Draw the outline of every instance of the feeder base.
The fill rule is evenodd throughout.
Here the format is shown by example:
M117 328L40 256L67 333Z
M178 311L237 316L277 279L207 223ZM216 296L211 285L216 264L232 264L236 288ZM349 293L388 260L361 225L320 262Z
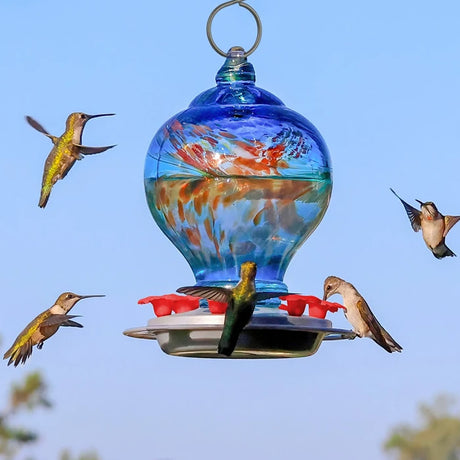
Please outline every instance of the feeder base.
M224 321L224 315L211 314L201 309L190 312L151 319L146 327L127 329L124 334L131 337L157 340L161 348L165 353L176 356L208 358L241 359L283 358L306 357L315 354L323 340L346 339L354 339L355 335L353 331L333 328L331 321L307 316L294 317L277 313L256 313L240 335L236 348L230 357L218 354L217 348L222 332Z

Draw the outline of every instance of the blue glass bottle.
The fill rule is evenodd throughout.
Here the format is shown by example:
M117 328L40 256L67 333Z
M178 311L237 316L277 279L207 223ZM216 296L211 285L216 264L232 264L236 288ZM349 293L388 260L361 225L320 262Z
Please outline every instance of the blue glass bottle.
M188 108L167 121L156 134L148 150L145 166L145 188L148 204L153 217L162 230L187 260L199 285L230 286L238 281L240 264L249 260L257 263L257 289L285 291L284 274L293 255L319 224L328 206L332 187L330 158L326 144L314 126L301 115L289 109L274 95L256 86L253 66L247 61L241 48L235 47L230 50L226 60L216 77L217 86L197 95Z

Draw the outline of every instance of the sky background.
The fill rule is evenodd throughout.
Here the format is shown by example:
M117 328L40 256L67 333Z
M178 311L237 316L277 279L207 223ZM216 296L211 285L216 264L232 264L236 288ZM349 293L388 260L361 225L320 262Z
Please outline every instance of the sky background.
M103 460L147 459L151 460L318 459L384 460L381 446L391 427L401 422L416 422L416 405L444 392L460 396L458 326L460 319L459 258L436 260L413 230L401 204L388 189L392 187L413 206L416 199L434 201L444 214L460 214L458 175L460 167L460 5L459 1L389 0L385 2L324 0L320 2L260 0L248 2L258 11L264 27L261 45L250 58L256 70L257 85L277 95L287 106L303 114L319 129L329 148L335 177L331 204L321 224L295 256L284 278L291 291L320 296L325 276L337 275L353 283L363 294L379 320L405 349L402 354L388 354L369 339L324 343L314 357L286 360L211 360L176 358L165 355L154 341L137 340L121 335L126 328L145 325L154 314L149 306L138 306L136 300L148 295L168 293L195 280L185 260L156 226L147 208L143 187L144 159L152 137L168 118L185 108L198 93L214 85L214 76L224 60L209 47L205 32L207 18L219 1L113 1L0 0L0 188L3 199L0 226L1 281L0 354L4 353L26 324L67 289L82 294L107 294L107 298L82 300L72 313L83 315L84 329L62 329L22 367L0 366L0 402L5 400L10 383L37 369L45 374L54 408L22 417L21 422L40 431L40 441L19 456L34 455L36 460L53 460L65 446L77 452L95 448ZM48 139L28 126L23 117L30 114L54 135L61 135L69 112L118 114L88 122L82 143L93 146L117 144L116 148L77 163L64 181L56 183L46 210L37 208L44 160L52 147ZM249 49L255 37L254 20L246 10L233 5L217 15L213 24L214 38L223 50L239 44ZM448 247L460 254L460 225L447 238ZM329 316L335 327L350 327L341 313Z

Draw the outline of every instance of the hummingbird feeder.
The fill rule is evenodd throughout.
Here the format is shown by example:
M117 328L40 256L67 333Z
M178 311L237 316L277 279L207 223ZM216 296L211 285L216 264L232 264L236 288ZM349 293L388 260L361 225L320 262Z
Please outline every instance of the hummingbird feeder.
M286 269L297 249L305 242L321 221L329 204L332 186L331 167L328 149L318 130L303 116L288 108L273 94L256 86L254 68L247 58L260 43L262 25L256 11L243 1L228 1L214 9L208 20L207 33L211 46L226 59L216 76L216 86L196 96L188 108L168 120L159 130L151 142L145 161L145 191L150 212L160 228L186 259L194 274L197 286L233 287L239 281L239 270L242 262L253 261L257 264L256 291L289 292L283 280ZM250 323L243 329L231 358L273 358L310 356L316 352L323 340L354 338L352 330L333 329L331 320L325 318L327 310L337 311L338 306L311 296L286 296L287 305L281 305L278 298L258 302ZM126 335L139 338L156 339L163 351L171 355L195 357L224 357L217 353L217 344L222 333L226 304L170 294L143 298L138 303L151 303L158 318L151 319L146 326L125 330ZM217 47L211 33L212 20L219 10L235 3L251 12L257 23L257 39L247 53L242 47L233 47L226 53ZM302 313L309 304L309 316Z

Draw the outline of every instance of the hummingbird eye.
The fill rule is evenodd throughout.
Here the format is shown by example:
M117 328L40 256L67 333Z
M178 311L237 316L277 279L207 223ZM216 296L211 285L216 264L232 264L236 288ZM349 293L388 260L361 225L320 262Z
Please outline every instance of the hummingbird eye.
M69 293L70 294L67 294L66 298L69 299L70 299L74 296L73 295Z
M85 119L86 117L86 115L82 113L80 116L80 118Z

